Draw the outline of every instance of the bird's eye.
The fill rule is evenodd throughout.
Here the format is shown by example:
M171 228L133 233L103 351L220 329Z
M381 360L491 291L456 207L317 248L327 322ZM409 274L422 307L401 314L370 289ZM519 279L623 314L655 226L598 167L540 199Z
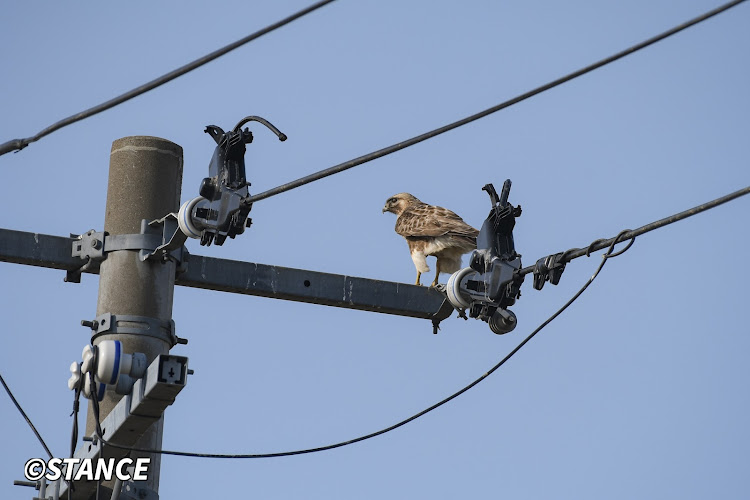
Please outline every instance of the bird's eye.
M388 203L395 203L396 201L396 199L394 198L390 198L388 201Z

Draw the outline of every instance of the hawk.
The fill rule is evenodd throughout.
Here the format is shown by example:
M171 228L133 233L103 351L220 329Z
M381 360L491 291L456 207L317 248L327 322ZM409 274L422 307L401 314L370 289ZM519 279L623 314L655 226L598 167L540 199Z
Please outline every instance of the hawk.
M437 286L439 273L453 273L461 269L461 256L475 249L478 230L465 223L460 216L445 208L424 203L409 193L400 193L388 198L382 211L394 213L398 216L394 230L406 239L417 271L416 285L420 285L421 274L430 271L426 261L427 256L436 256L436 274L431 286Z

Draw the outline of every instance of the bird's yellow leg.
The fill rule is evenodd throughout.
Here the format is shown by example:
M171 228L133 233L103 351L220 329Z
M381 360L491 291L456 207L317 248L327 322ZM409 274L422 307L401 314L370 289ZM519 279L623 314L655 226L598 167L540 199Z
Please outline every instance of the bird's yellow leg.
M421 286L420 280L421 276L421 272L419 271L417 271L417 275L415 285Z
M437 286L438 282L438 278L440 273L440 267L439 262L440 261L436 262L436 273L435 278L431 285L429 286L433 287Z

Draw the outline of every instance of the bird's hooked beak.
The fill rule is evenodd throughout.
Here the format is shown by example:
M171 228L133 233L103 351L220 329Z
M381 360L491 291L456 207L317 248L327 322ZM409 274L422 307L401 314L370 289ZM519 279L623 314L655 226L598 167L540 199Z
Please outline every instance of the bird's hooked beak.
M388 209L389 208L385 207L382 209L382 213L384 213L388 211Z

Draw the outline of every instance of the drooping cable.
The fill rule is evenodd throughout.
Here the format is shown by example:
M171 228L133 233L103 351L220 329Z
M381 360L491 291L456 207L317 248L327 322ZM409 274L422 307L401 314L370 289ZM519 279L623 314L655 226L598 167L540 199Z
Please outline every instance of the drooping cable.
M582 255L589 253L595 249L600 249L606 243L608 248L595 272L574 296L530 334L507 355L483 375L468 385L432 406L395 424L375 432L349 440L329 445L313 448L283 452L259 454L227 454L203 453L137 448L109 442L104 439L100 423L98 401L93 397L92 404L96 427L96 433L102 444L122 449L145 453L204 458L246 459L253 458L271 458L320 452L345 446L376 437L396 429L430 412L456 398L475 386L502 366L538 333L571 305L588 287L599 274L607 260L622 254L632 246L636 236L697 214L715 207L749 193L750 186L725 196L643 226L636 230L623 230L616 237L606 240L595 240L588 247L570 251L572 255L583 251ZM616 243L631 240L622 250L613 253ZM90 374L92 386L96 387L93 378L93 374Z
M394 430L407 424L455 399L478 384L502 366L539 332L562 313L566 309L583 293L599 274L607 260L613 256L612 251L616 243L622 240L623 231L614 240L594 273L576 294L551 316L541 324L500 361L481 376L466 386L426 409L384 429L349 440L329 445L313 448L283 452L259 454L225 454L186 452L181 451L148 449L125 446L103 440L99 416L98 401L93 397L93 411L96 423L96 432L103 445L144 453L203 458L240 459L263 458L273 458L321 452L353 444L373 438ZM90 375L93 383L93 374Z

